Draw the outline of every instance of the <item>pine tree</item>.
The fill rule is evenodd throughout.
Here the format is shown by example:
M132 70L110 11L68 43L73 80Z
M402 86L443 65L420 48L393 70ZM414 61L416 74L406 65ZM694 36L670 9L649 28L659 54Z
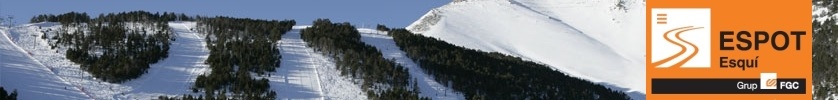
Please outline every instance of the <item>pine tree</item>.
M0 100L17 100L18 93L16 89L14 90L10 93L9 93L2 87L0 87Z
M308 46L312 47L318 51L335 59L336 65L341 74L350 77L365 80L361 83L362 89L366 90L371 99L380 99L384 100L410 98L415 99L419 98L417 94L418 88L411 88L409 74L405 68L391 60L385 59L379 51L373 46L365 44L360 40L361 36L357 29L349 23L333 23L328 19L318 19L313 22L314 26L301 30L301 38L306 41ZM381 94L371 90L382 90ZM375 84L381 84L389 86L373 85Z
M484 52L457 46L432 38L411 33L404 29L393 29L388 33L400 48L405 51L408 57L413 59L425 72L434 77L435 81L455 90L463 93L467 99L595 99L594 96L598 96L602 99L629 99L626 94L613 91L601 85L595 84L591 82L569 76L544 65L523 60L519 58L495 52ZM563 92L565 91L591 91L589 92ZM444 95L448 95L446 91Z
M7 96L7 91L2 87L0 87L0 99L6 99L6 98L10 96L8 94Z
M385 25L380 24L379 23L376 27L377 30L382 31L389 31L389 27L388 29Z

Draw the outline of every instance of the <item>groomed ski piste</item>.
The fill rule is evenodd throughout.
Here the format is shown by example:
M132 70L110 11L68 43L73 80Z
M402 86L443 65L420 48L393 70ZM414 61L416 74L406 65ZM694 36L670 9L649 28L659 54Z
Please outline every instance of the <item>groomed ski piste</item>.
M362 100L367 99L366 94L359 85L355 84L354 80L339 75L334 62L331 58L316 52L313 49L306 46L306 42L301 39L300 34L300 29L308 28L306 26L294 26L291 31L283 35L278 45L282 56L280 67L275 74L269 77L271 89L277 92L277 99L297 99L320 100Z
M367 44L374 46L379 50L386 59L394 59L396 63L400 64L407 68L409 72L412 79L417 79L418 86L420 90L420 96L429 97L435 100L456 100L465 99L462 93L456 91L449 87L446 87L439 83L435 81L431 76L426 74L414 61L407 57L406 53L402 51L395 42L391 36L388 36L386 32L365 28L359 28L358 30L361 34L361 40Z
M645 99L645 49L644 36L635 34L645 30L642 20L646 5L639 0L596 0L592 1L544 0L462 0L456 1L431 11L408 27L414 33L437 38L456 45L491 52L498 52L545 64L569 75L602 84L616 90L626 92L634 99ZM61 25L54 23L34 23L0 29L4 37L0 37L0 68L0 85L9 90L17 89L20 93L19 98L26 100L81 99L111 100L118 99L130 99L149 100L161 95L176 96L184 94L201 94L191 92L190 88L197 76L211 71L204 62L209 54L204 41L204 33L194 33L195 22L170 22L169 26L176 36L176 40L172 42L169 57L151 65L147 73L136 79L117 84L100 81L64 57L65 48L50 49L48 40ZM278 93L277 99L305 99L310 100L349 99L354 100L367 99L366 94L357 83L361 80L340 76L335 68L334 60L306 46L300 38L299 30L308 26L295 26L292 31L285 34L278 44L282 57L279 69L266 78L270 79L270 88ZM463 95L436 82L400 51L391 38L380 31L361 28L362 41L378 48L386 58L393 59L407 68L412 78L419 79L420 95L437 99L463 99ZM626 1L624 9L614 7L618 1ZM48 39L41 39L41 35L47 35Z
M133 90L122 95L118 95L114 98L126 99L139 98L148 99L152 99L162 95L174 96L178 96L182 94L188 94L199 95L200 93L192 93L190 88L194 83L197 76L210 72L211 70L208 65L204 63L209 55L209 51L206 47L203 34L195 32L194 30L196 23L194 22L170 22L169 27L174 31L176 40L170 44L169 57L157 63L151 65L148 73L144 74L139 78L121 84L131 86Z
M626 92L631 98L641 100L645 99L645 35L640 34L645 32L644 18L645 10L645 1L637 0L458 0L440 7L435 8L407 27L413 33L440 39L458 46L490 52L497 52L544 64L571 76L576 77L597 83L618 91Z
M55 75L65 80L74 87L78 87L80 91L91 96L85 99L97 99L101 100L118 99L153 99L163 95L170 96L175 96L185 94L192 94L189 88L194 81L195 77L209 71L208 65L204 64L204 60L208 57L209 52L206 48L203 36L190 30L195 27L195 22L173 22L169 24L175 35L176 41L172 42L169 57L157 63L151 65L147 73L136 79L119 84L115 84L101 81L94 78L88 73L79 68L79 65L72 62L64 57L64 52L66 49L59 47L52 50L49 46L47 40L41 38L41 35L54 36L55 31L62 27L56 23L37 23L18 26L11 29L12 36L15 43L31 54L35 59L54 71ZM29 97L23 96L21 98L27 98Z
M350 79L346 77L340 76L335 68L334 60L318 52L314 52L312 48L306 47L306 43L300 37L299 31L310 26L295 26L290 32L286 33L280 41L279 45L282 57L281 64L277 74L270 77L272 89L278 91L278 99L316 99L357 100L367 99L366 94L357 83L360 83L358 79ZM443 86L421 71L421 69L400 50L390 36L386 36L385 32L378 31L373 29L359 28L359 31L362 35L362 41L378 48L387 59L391 58L396 59L396 62L405 66L410 70L411 77L420 80L418 84L420 91L420 96L430 97L435 100L460 100L465 98L461 94L450 88Z
M183 94L201 95L201 93L192 93L190 89L197 76L207 73L211 70L204 62L209 55L203 33L195 33L196 22L170 22L169 26L175 35L175 41L172 42L169 57L151 65L147 73L138 78L122 83L110 83L95 79L88 73L79 68L78 64L73 63L64 57L65 49L60 47L53 49L49 46L50 39L61 26L57 23L46 22L21 25L10 28L0 28L4 36L0 42L0 49L7 51L0 54L2 58L0 64L0 86L4 86L8 90L17 89L21 94L18 98L25 99L84 99L107 100L142 100L155 99L159 96L179 96ZM306 46L305 42L301 39L299 31L309 26L296 26L289 32L277 44L282 56L280 68L269 76L263 76L270 80L271 89L277 92L277 99L334 100L358 100L367 99L366 94L357 83L360 83L361 79L352 79L339 75L332 58L323 55ZM362 39L365 43L376 46L388 58L394 58L399 63L409 68L412 78L419 79L420 95L439 100L448 100L465 99L462 95L452 89L441 85L425 74L408 58L397 47L391 37L385 35L386 33L370 29L359 29L363 35ZM48 39L42 39L41 35L47 35Z
M3 34L0 38L0 86L3 86L6 90L11 91L17 90L18 94L18 98L22 99L43 100L49 100L58 98L69 99L89 99L91 95L90 94L80 90L80 87L72 85L69 81L60 77L56 74L55 70L39 62L26 51L22 48L15 44L6 28L0 28L0 34Z

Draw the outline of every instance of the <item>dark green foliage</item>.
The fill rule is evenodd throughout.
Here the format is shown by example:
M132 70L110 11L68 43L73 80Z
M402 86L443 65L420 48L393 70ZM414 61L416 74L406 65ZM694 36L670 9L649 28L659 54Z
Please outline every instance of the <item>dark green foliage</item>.
M0 100L17 100L17 94L18 96L17 90L12 90L14 91L10 93L6 91L3 87L0 87Z
M822 7L828 9L826 12L819 15L813 15L813 18L828 17L826 20L821 21L813 20L812 24L813 40L812 52L813 54L812 59L813 99L824 99L832 96L828 93L838 93L836 86L838 86L838 76L838 67L834 66L838 64L838 57L834 54L838 54L838 43L834 42L838 39L838 28L834 19L834 17L829 17L836 14L838 9L838 0L812 0L813 6L820 8Z
M390 29L384 25L380 24L379 23L376 27L377 30L382 31L389 31Z
M827 8L825 9L829 10L825 13L823 13L819 16L835 15L837 12L835 11L838 11L838 5L835 4L838 4L838 0L812 0L812 5L820 8L821 7Z
M510 100L537 99L556 100L560 99L575 100L589 100L593 99L612 100L616 100L629 99L627 95L621 92L611 90L601 85L596 84L576 78L568 76L547 66L533 62L525 61L520 58L506 55L494 52L490 53L465 48L457 46L435 39L411 33L404 29L394 29L388 32L400 48L407 53L409 57L419 64L422 69L428 74L433 76L436 81L463 93L466 99L491 99Z
M279 66L281 57L276 46L282 35L289 31L296 21L290 20L279 21L275 20L262 20L246 19L225 17L205 18L197 17L198 22L198 26L197 30L203 33L207 33L206 38L207 46L210 50L210 54L206 61L212 69L211 74L198 76L195 83L192 88L192 92L204 92L204 98L209 99L225 99L252 100L275 99L277 93L269 89L269 82L266 78L256 79L251 76L251 72L261 76L275 71Z
M198 30L204 33L208 33L208 47L211 50L211 54L207 61L208 62L230 62L224 65L237 65L240 69L254 72L260 75L264 74L267 71L273 72L279 63L279 52L276 46L277 42L285 32L289 31L296 21L290 20L281 21L273 20L269 21L265 20L241 19L225 17L218 17L216 18L203 18L198 23ZM217 51L217 53L212 53L212 52Z
M62 23L63 28L58 31L58 35L54 38L58 41L51 44L53 47L60 45L67 47L66 56L69 60L79 64L83 70L87 71L95 77L104 81L115 83L119 83L136 78L147 72L149 65L157 62L168 56L168 51L170 43L173 37L168 26L168 22L159 16L143 11L134 11L130 12L124 12L116 14L112 13L105 15L101 15L97 18L91 20L86 14L72 12L65 14L54 16L57 19L52 19L52 15L42 15L32 19L51 21L58 21Z
M834 19L829 18L822 23L815 21L814 20L812 24L814 36L813 37L813 55L812 72L814 92L813 97L821 99L829 97L829 93L834 93L838 92L838 90L835 90L835 84L838 84L838 75L838 67L834 67L838 64L838 57L834 54L838 54L838 43L835 43L836 39L838 39L838 33L837 35L838 29Z
M53 15L47 14L35 16L31 19L30 18L30 23L45 22L59 22L63 25L74 24L85 23L90 21L91 20L89 16L86 13L70 12L68 13L67 13L59 15Z
M834 15L838 14L838 0L812 0L813 8L823 8L828 9L821 13L816 15L812 15L813 18L818 18L825 17L826 19L821 21L813 19L812 26L813 37L812 56L813 99L825 99L831 97L832 94L838 93L838 76L838 66L838 55L838 43L834 42L838 39L838 25L836 25L836 21Z
M414 90L407 89L404 87L393 87L393 88L385 90L386 91L381 91L380 95L372 96L368 96L371 97L374 99L383 100L432 100L428 97L420 97L417 92L418 90L419 92L418 88L414 88Z
M187 95L183 95L181 96L180 97L180 98L176 97L160 96L156 99L161 100L206 100L202 97L204 96L197 96Z
M160 21L194 21L194 18L186 15L182 13L178 14L171 12L164 12L162 15L158 13L153 14L148 12L142 11L134 11L130 12L125 12L116 14L112 13L105 15L99 15L96 19L121 22L128 21L132 22L135 21L147 21L151 20ZM75 24L84 23L91 21L90 17L86 13L70 12L65 14L57 15L46 14L35 16L30 19L30 23L47 22L59 22L64 25L75 23Z
M361 36L355 27L347 23L332 23L327 19L318 19L313 22L313 26L305 29L301 31L301 38L306 41L308 46L329 56L334 59L338 70L340 70L341 75L363 80L362 88L367 91L367 95L372 99L377 100L400 100L407 99L411 100L420 99L415 89L410 87L410 77L407 69L396 63L391 60L385 59L379 51L373 46L365 44L360 40ZM386 85L390 87L381 86L377 86L380 84Z

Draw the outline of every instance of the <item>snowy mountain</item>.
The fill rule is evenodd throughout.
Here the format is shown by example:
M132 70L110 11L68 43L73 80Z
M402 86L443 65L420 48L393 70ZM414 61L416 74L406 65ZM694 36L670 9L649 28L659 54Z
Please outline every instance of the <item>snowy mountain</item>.
M91 77L91 75L79 68L78 64L73 63L64 57L64 49L59 48L53 49L48 46L49 39L41 39L41 35L53 36L56 30L63 27L57 23L49 22L28 24L9 28L0 28L3 37L0 37L0 50L5 51L0 54L2 67L0 71L0 85L10 91L16 88L21 95L17 98L27 99L154 99L158 96L178 96L182 94L194 94L189 89L194 82L196 76L211 72L204 62L209 54L204 41L205 34L192 31L196 26L196 22L170 22L169 26L175 34L176 41L173 41L170 57L152 65L148 73L135 80L117 84L105 82ZM283 57L281 67L272 76L264 77L270 80L271 90L276 90L279 94L277 99L363 99L367 98L357 81L339 75L333 60L314 51L301 40L299 30L309 26L295 26L292 31L284 35L282 40L277 44ZM462 95L434 81L429 76L422 73L420 68L402 53L389 36L385 36L384 32L371 29L359 29L363 34L362 40L366 43L378 47L386 57L396 59L399 63L409 67L413 78L422 79L419 84L422 96L445 100L458 99L463 99Z
M422 70L414 61L407 56L405 52L401 51L394 41L393 42L393 37L389 36L384 32L372 29L361 28L357 30L361 33L361 40L367 44L375 46L386 57L384 58L393 59L398 63L408 68L411 77L415 79L419 80L418 84L420 91L420 95L428 97L435 100L447 100L464 99L463 94L459 93L452 89L444 86L436 81L431 76L424 72Z
M609 0L564 0L560 1L534 0L455 0L454 2L432 10L408 27L412 32L433 37L461 46L491 52L499 52L550 66L571 76L588 80L628 94L634 99L645 99L644 41L642 20L645 9L643 1ZM121 83L111 83L96 78L65 57L67 47L50 47L56 40L47 37L54 37L63 26L55 22L34 23L0 29L0 85L11 91L17 88L20 99L102 99L106 100L117 99L155 99L159 96L201 95L190 88L196 83L196 77L213 71L206 62L210 53L207 47L207 33L196 31L197 22L185 21L170 21L168 27L175 37L170 46L168 58L150 65L147 73L135 79ZM282 57L278 69L266 75L253 77L269 79L270 89L277 92L276 99L342 99L357 100L370 98L359 83L363 80L340 75L335 60L315 50L302 40L300 30L311 26L294 26L291 31L284 34L276 45ZM408 71L411 79L416 79L420 96L438 100L452 100L465 99L463 94L438 82L405 54L386 32L360 27L361 42L375 47L386 58L405 67Z
M645 99L645 64L644 60L645 52L644 35L640 35L645 31L643 20L645 12L645 2L640 0L499 0L466 0L464 1L456 1L430 11L407 28L414 33L437 38L459 46L491 52L498 52L545 64L572 76L578 77L602 84L626 92L635 99Z
M29 58L19 58L16 60L27 60L40 65L28 66L24 67L42 67L49 70L50 73L37 75L32 76L48 76L55 77L61 80L54 80L50 82L62 82L68 84L61 90L73 90L84 95L75 99L151 99L161 95L176 95L192 93L189 89L196 76L205 73L209 71L207 67L203 62L208 54L201 35L188 30L195 27L193 22L174 22L169 25L175 32L179 41L175 41L172 46L170 58L164 60L158 63L153 64L146 75L134 80L119 84L111 83L95 79L88 73L81 69L78 64L72 62L65 57L66 49L61 47L55 48L51 48L48 42L54 42L54 40L41 37L53 37L62 26L57 23L48 22L46 23L35 23L12 27L11 29L0 29L0 31L4 31L10 39L9 44L3 44L2 46L18 47ZM6 88L24 90L31 90L8 84L33 83L47 83L45 82L17 82L13 78L28 74L38 74L36 73L27 73L23 74L15 73L2 73L0 84ZM53 91L36 93L21 93L20 99L43 98L38 94L63 95L67 95L71 93L63 93L57 90ZM3 71L12 71L7 69L21 68L18 66L4 66ZM65 97L48 97L45 99L74 99ZM2 62L2 64L12 64L7 62ZM10 58L7 56L1 56L4 58Z
M3 34L0 38L0 63L0 81L0 86L3 86L10 91L15 90L19 92L18 98L25 99L43 99L43 100L59 98L72 99L83 99L90 98L90 94L81 90L81 87L76 86L65 79L58 76L55 69L47 66L34 58L31 52L26 51L14 42L6 28L0 28L0 34Z

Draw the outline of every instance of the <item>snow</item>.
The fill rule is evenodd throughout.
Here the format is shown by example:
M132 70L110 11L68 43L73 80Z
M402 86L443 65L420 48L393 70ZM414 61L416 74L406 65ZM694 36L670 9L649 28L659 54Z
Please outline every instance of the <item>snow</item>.
M466 98L460 93L435 81L432 76L428 75L412 60L397 46L392 37L386 35L387 33L373 29L361 28L357 30L361 33L362 38L360 39L367 44L374 46L380 51L386 59L394 59L396 63L402 65L408 69L412 79L418 79L418 85L420 92L420 96L427 97L436 100L462 100Z
M277 92L277 99L317 99L360 100L367 99L366 94L356 82L349 78L340 76L338 71L335 67L334 61L329 57L317 53L311 48L307 47L305 42L300 37L300 30L310 26L294 26L292 30L284 35L278 44L282 57L280 67L275 75L267 77L270 81L271 89Z
M618 9L614 6L619 0L482 0L476 1L453 2L430 11L407 28L415 33L437 38L456 45L491 52L498 52L545 64L572 76L577 77L601 84L613 89L626 92L634 99L645 99L645 35L641 35L645 30L644 20L645 4L640 1L626 1L626 10Z
M644 20L645 4L640 1L626 1L627 10L615 9L616 0L480 0L455 2L430 11L407 28L415 33L435 37L456 45L492 52L498 52L545 64L570 75L605 85L613 89L626 92L635 99L645 99L645 37L639 33L645 30ZM168 58L151 65L148 73L136 79L120 84L104 82L91 77L89 73L80 69L78 64L73 63L64 57L65 48L61 47L53 49L48 45L52 40L40 39L43 34L52 37L61 26L56 23L33 23L10 28L0 28L3 37L0 37L0 85L8 90L17 89L21 99L29 100L78 99L152 99L162 95L174 96L184 94L193 94L190 89L196 76L210 71L203 62L209 54L203 38L203 34L194 32L195 22L169 22L177 40L172 42ZM367 99L366 94L360 86L360 79L356 79L340 76L333 59L316 52L301 40L299 30L311 26L294 26L292 31L284 35L278 44L282 57L280 67L275 73L264 77L270 79L271 89L277 92L277 99L339 99L358 100ZM420 95L438 99L465 99L461 94L434 81L432 77L426 74L396 46L392 38L379 31L372 29L358 29L362 33L362 41L378 48L386 58L395 60L409 69L411 78L419 79ZM142 27L141 23L131 26Z
M18 98L25 100L50 100L58 98L65 99L91 99L90 95L82 91L77 86L71 85L68 81L57 76L54 70L42 64L31 56L29 52L26 51L13 42L12 37L11 39L7 28L1 28L0 33L4 36L0 38L0 86L3 86L6 90L10 92L14 90L18 90Z
M36 23L34 24L28 24L16 27L9 30L12 37L16 44L18 45L26 51L31 53L32 57L50 69L52 69L56 76L60 77L65 80L71 85L90 96L89 98L98 99L106 99L113 98L112 96L120 92L127 91L131 88L117 84L114 84L94 79L92 75L80 69L79 65L72 62L65 58L64 55L66 48L61 48L51 49L48 44L48 41L40 38L43 34L49 37L54 36L56 32L54 32L62 26L56 23ZM29 98L20 98L24 100ZM53 30L49 32L45 30Z
M72 62L64 57L66 48L60 47L51 50L48 44L56 40L49 40L62 26L56 23L36 23L23 25L7 29L0 29L4 36L0 42L0 58L0 69L0 86L4 86L7 90L16 89L21 93L20 99L50 100L55 99L100 99L104 100L121 99L139 99L143 100L154 99L159 96L178 96L185 94L199 95L202 93L192 93L190 88L198 75L206 74L211 70L204 62L209 54L203 38L205 34L193 32L196 22L170 22L169 25L176 36L170 47L169 57L151 65L147 73L137 79L117 84L105 82L95 79L88 73L80 69L79 65ZM318 53L314 52L312 48L306 47L300 36L299 30L310 26L295 26L293 30L284 36L278 44L282 56L281 65L277 72L267 77L270 81L271 89L277 92L277 99L345 99L356 100L367 99L366 94L357 83L359 79L351 79L339 75L332 59ZM41 39L41 35L47 35L48 39Z
M203 63L209 55L209 51L206 47L206 43L201 35L191 30L195 27L196 23L194 22L173 22L168 24L175 34L176 40L171 44L168 58L164 59L157 63L151 65L147 73L138 78L128 82L122 83L122 85L130 86L133 90L125 92L126 96L120 96L117 98L122 98L129 99L134 98L153 99L145 97L151 97L155 98L161 95L169 95L174 96L184 94L190 94L197 95L202 93L192 93L190 88L194 83L197 76L210 72L210 67Z
M812 5L812 17L813 17L812 21L816 21L822 24L828 19L834 19L837 15L835 14L829 15L830 11L831 12L827 7L823 7L815 5Z
M95 99L152 99L164 95L174 96L184 94L192 94L190 88L194 82L195 77L209 71L208 66L203 63L208 56L208 52L203 41L203 37L189 30L195 28L195 22L171 22L170 26L176 36L176 41L172 42L169 57L157 63L151 65L147 73L136 79L119 84L104 82L91 77L89 73L80 69L78 64L73 63L64 57L65 48L60 47L55 49L51 49L47 42L52 40L45 40L40 38L44 31L48 37L52 37L61 26L55 23L39 23L23 25L12 29L12 35L17 44L22 46L23 49L32 53L33 57L51 69L54 69L57 76L66 79L69 84L88 94Z

